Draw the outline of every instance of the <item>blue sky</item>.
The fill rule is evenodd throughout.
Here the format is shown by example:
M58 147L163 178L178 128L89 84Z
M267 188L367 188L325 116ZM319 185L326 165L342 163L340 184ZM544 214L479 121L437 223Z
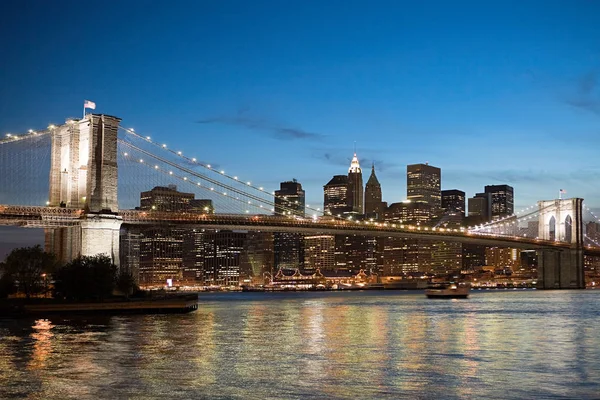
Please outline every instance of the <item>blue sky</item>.
M526 207L541 199L555 198L561 187L571 196L583 197L591 207L600 207L598 146L600 134L600 1L432 1L422 2L380 1L70 1L6 1L0 2L0 134L37 129L81 115L83 99L95 100L99 112L123 117L123 125L223 168L229 173L274 190L281 181L297 178L304 186L309 204L322 204L322 187L333 175L347 173L355 144L367 182L371 161L375 163L385 202L402 201L406 194L406 164L428 162L442 169L442 189L463 189L470 198L489 184L511 184L515 189L516 205Z

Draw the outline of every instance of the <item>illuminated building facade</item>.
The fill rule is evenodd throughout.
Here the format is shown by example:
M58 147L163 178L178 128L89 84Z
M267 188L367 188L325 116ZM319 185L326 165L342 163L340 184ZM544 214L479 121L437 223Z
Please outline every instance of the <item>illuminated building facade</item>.
M240 257L244 247L244 241L246 236L246 232L224 231L206 231L204 237L204 269L203 274L204 284L208 286L238 286L240 279Z
M338 271L345 270L352 274L358 273L362 269L367 271L368 265L368 260L374 255L369 253L369 244L370 246L369 237L361 235L335 235L335 269Z
M464 217L465 215L465 192L457 189L450 190L445 190L441 191L442 201L442 207L444 211L456 212L460 214Z
M334 270L335 266L335 236L331 235L308 235L304 237L304 273L313 274L318 268L321 272L325 271Z
M426 164L415 164L407 166L407 199L414 203L417 202L424 202L430 206L431 218L438 216L441 210L441 169L425 163Z
M520 250L513 248L491 247L487 247L485 251L486 265L494 267L498 269L506 269L515 270L520 268L521 261L520 254Z
M348 209L353 213L360 214L364 214L363 200L364 196L364 191L362 173L356 153L355 152L348 172L348 188L347 193Z
M390 204L386 209L383 216L384 221L390 223L395 223L407 225L420 225L427 226L431 221L431 208L429 204L424 202L400 202Z
M202 283L204 280L204 243L205 229L186 229L183 235L182 276L184 282L192 285Z
M494 220L503 218L514 214L514 192L513 187L506 185L489 185L484 188L486 194L489 194L491 201L491 218Z
M167 285L167 279L172 279L174 282L181 281L182 277L183 236L185 231L184 229L172 227L149 227L140 229L140 236L139 284L147 286L160 285Z
M324 211L326 215L342 216L350 211L348 204L348 176L344 175L335 175L324 187Z

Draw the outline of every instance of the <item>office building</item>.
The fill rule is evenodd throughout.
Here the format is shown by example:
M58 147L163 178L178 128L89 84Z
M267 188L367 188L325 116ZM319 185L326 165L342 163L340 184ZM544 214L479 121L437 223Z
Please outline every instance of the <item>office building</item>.
M326 215L342 216L350 211L348 204L348 176L344 175L335 175L324 187L324 211Z
M491 195L488 193L478 193L473 197L468 199L468 225L475 225L483 223L490 221L491 217Z
M335 269L335 235L308 235L304 237L304 263L303 274L314 274L318 268L321 272L332 271Z
M442 208L444 212L452 212L459 213L463 218L465 215L465 192L455 189L450 190L441 190L442 202Z
M140 198L140 210L146 210L165 211L169 212L189 210L190 208L190 203L195 197L194 193L186 193L177 191L177 185L170 185L166 187L158 186L149 191L142 192Z
M379 220L383 218L384 204L382 201L382 195L381 186L376 176L374 166L373 164L372 166L371 174L366 184L365 191L365 199L364 203L365 209L365 214L367 218L372 218L376 220Z
M355 152L348 172L348 188L347 192L348 208L352 213L359 214L364 214L364 209L363 205L364 193L362 173L356 153Z
M280 182L280 190L275 191L274 199L275 207L275 215L293 215L301 217L305 217L305 192L302 188L302 185L294 179L292 181Z
M240 266L240 282L244 284L261 285L269 282L271 277L274 276L277 271L274 270L274 234L270 232L247 231L246 238L244 244L244 250L241 257Z
M182 273L183 241L183 237L185 229L175 227L159 226L141 227L140 232L139 283L144 286L166 286L169 279L174 283L181 282L183 277Z
M244 242L246 236L246 232L226 231L206 231L204 237L204 268L203 272L204 284L211 286L238 286L240 279L240 256L243 250Z
M415 164L407 166L407 199L414 203L419 202L423 202L429 205L431 214L429 218L435 218L441 211L441 169L430 165L426 164Z
M514 214L514 194L513 187L506 185L487 185L484 189L485 193L489 195L491 200L491 219L494 220L510 216Z

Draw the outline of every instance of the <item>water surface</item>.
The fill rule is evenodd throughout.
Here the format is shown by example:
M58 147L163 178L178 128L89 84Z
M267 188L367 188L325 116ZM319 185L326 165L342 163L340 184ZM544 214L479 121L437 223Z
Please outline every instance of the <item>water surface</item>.
M420 398L424 399L483 398L521 399L528 398L600 398L600 291L506 291L475 291L468 300L429 300L420 292L380 291L365 292L239 293L201 294L199 311L183 315L168 315L0 320L0 398L61 399L269 399Z

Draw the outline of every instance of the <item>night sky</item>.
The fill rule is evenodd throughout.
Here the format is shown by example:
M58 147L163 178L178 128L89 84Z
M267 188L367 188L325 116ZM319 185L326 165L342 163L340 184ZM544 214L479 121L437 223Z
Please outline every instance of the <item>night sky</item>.
M426 162L442 168L442 189L463 189L469 198L489 184L508 184L514 186L516 208L533 205L537 200L555 198L562 187L570 196L585 197L587 206L600 207L598 144L600 135L600 1L432 1L428 2L372 1L16 1L0 1L0 134L17 133L80 116L84 99L95 101L99 112L123 117L122 125L217 165L232 174L275 191L281 181L295 178L305 186L308 204L322 205L322 186L335 174L347 174L355 145L366 182L373 161L382 187L384 202L398 202L406 197L406 164Z

